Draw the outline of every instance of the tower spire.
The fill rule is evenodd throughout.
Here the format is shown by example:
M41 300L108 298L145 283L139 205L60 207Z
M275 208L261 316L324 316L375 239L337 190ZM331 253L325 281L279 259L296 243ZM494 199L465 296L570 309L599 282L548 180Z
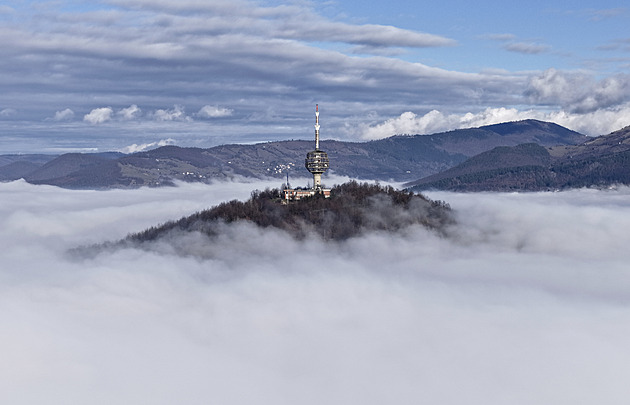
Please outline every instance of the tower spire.
M318 104L316 104L316 109L315 116L316 114L315 132L315 136L316 150L319 150L319 131L320 127L319 122L319 117Z

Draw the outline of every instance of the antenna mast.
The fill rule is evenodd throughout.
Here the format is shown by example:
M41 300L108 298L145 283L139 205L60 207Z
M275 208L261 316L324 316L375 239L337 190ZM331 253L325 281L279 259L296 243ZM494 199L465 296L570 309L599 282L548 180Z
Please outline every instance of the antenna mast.
M316 150L319 150L319 131L320 127L319 122L319 117L318 104L316 104L316 111L315 116L316 114L315 132L315 136Z

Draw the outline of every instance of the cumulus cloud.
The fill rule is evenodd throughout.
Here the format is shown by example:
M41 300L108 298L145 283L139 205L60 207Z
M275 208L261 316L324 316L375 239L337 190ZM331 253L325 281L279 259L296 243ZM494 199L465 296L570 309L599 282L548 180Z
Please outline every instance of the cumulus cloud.
M132 120L136 119L140 117L142 113L142 110L136 105L134 104L130 106L122 109L117 112L117 116L124 120Z
M73 119L75 114L74 115L74 111L69 108L60 111L56 111L54 116L53 119L55 121L68 121Z
M223 107L215 106L205 105L197 112L196 116L202 118L214 118L227 117L232 115L235 110Z
M598 110L583 114L564 111L519 110L515 108L488 108L482 111L474 113L470 112L463 114L447 114L434 110L422 115L411 112L404 112L400 116L388 119L383 122L374 124L361 124L355 128L347 129L348 133L366 140L381 139L395 135L424 135L464 128L471 128L507 122L533 119L555 123L586 135L593 136L604 135L630 125L630 102L611 108Z
M169 138L154 142L139 144L135 144L129 145L119 150L119 151L123 153L128 154L145 151L151 149L158 147L176 144L176 140Z
M489 108L478 113L454 114L445 114L437 110L433 110L421 116L411 112L404 112L398 117L392 118L375 125L363 125L360 129L362 138L368 140L380 139L400 134L423 135L457 129L476 127L531 118L541 119L546 114L533 111L526 111L522 112L514 108Z
M188 122L192 121L192 118L186 115L184 106L180 105L174 105L173 109L159 109L153 112L153 118L157 121L181 121Z
M89 113L84 116L83 121L93 124L99 124L114 120L128 121L137 119L141 116L142 112L140 108L134 104L126 108L122 108L115 112L112 107L103 107L94 109ZM54 119L56 121L73 119L74 113L71 109L67 109L56 113Z
M103 107L94 109L89 113L84 116L83 120L91 124L101 124L111 120L112 119L113 111L111 107Z
M602 79L598 81L591 76L584 73L565 72L554 69L549 69L539 75L531 78L526 94L535 102L561 106L570 112L581 113L586 113L620 104L630 100L630 75L620 74Z
M630 103L624 103L624 104L605 109L601 109L583 114L570 113L565 111L556 111L544 114L539 114L540 119L550 121L588 135L594 136L607 134L630 125Z
M398 134L426 134L436 132L448 125L449 118L437 110L433 110L420 117L412 112L404 112L398 117L389 119L384 122L374 126L365 126L362 137L369 140L379 139Z
M184 184L176 188L106 191L72 191L17 182L0 184L0 238L6 253L0 256L0 332L3 337L0 353L5 361L0 370L0 398L13 404L51 403L137 403L139 398L153 404L227 402L234 404L347 404L349 400L366 404L430 402L448 404L487 404L489 398L518 405L535 403L574 404L576 398L616 405L625 402L627 387L630 282L628 240L630 189L604 191L582 190L564 193L429 195L451 202L462 224L444 239L418 228L400 236L373 234L340 244L327 244L315 238L297 242L281 233L237 224L212 245L195 233L180 241L216 253L209 259L128 249L107 252L86 261L63 253L78 244L110 240L224 200L247 197L251 189L274 185L267 182L249 183Z
M16 110L12 108L7 108L0 110L0 118L8 118L17 115L17 110Z

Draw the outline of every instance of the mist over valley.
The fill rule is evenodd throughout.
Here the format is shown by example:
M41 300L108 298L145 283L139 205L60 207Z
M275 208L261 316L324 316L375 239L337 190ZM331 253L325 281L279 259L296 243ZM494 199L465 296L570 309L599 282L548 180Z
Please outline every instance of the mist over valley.
M630 189L623 187L607 191L583 189L556 193L468 193L428 192L428 198L449 202L456 217L447 237L417 225L401 233L369 232L331 244L314 233L300 240L281 230L239 222L227 226L211 244L199 233L180 234L178 244L199 247L199 254L179 255L176 250L126 248L107 250L87 259L68 254L74 247L122 239L128 234L235 199L248 200L251 190L277 186L277 181L178 183L176 187L100 191L63 189L17 181L0 184L0 240L5 248L0 262L1 354L9 367L1 368L0 399L14 404L121 403L281 403L416 403L420 401L450 403L572 404L577 400L622 404L626 387L629 285L627 229L630 225ZM339 185L348 179L332 178Z
M208 405L383 405L524 405L627 404L630 354L630 77L628 73L630 9L621 1L469 2L412 2L408 1L160 0L38 1L6 0L0 6L0 358L0 403L14 405Z

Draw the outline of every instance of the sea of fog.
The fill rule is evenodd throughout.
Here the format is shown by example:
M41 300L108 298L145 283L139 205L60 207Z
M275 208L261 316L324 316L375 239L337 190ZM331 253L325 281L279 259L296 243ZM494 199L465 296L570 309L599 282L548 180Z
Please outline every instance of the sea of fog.
M630 188L553 193L505 194L426 193L430 198L448 201L457 214L458 224L445 239L418 227L399 234L377 233L335 244L313 238L297 242L281 232L237 224L212 243L197 235L182 235L179 242L195 246L201 254L184 256L165 244L163 253L133 249L107 251L87 259L67 253L74 247L122 238L128 233L189 214L226 200L248 198L251 190L278 185L272 182L182 184L174 188L97 191L73 191L18 182L0 183L0 400L1 404L301 404L626 404L630 369Z

